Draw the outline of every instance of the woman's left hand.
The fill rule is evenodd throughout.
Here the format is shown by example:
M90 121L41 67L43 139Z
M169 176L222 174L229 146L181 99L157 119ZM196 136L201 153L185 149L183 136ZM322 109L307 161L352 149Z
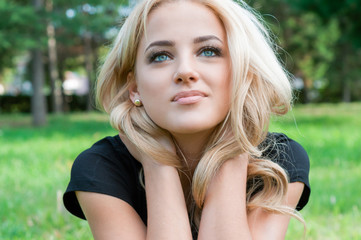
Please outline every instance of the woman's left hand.
M246 203L246 191L247 171L249 159L249 156L246 152L224 162L211 181L206 194L201 220L198 239L251 239L251 234L248 225Z

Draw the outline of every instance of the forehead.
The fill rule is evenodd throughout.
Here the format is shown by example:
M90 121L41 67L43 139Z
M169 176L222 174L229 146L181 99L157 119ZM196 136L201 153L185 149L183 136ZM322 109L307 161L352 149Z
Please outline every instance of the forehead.
M224 27L221 21L215 13L209 8L199 3L188 1L177 1L173 2L164 3L152 10L148 16L146 24L145 38L150 41L160 38L167 38L176 39L188 37L192 37L206 35L215 35L223 40L224 40L226 35Z

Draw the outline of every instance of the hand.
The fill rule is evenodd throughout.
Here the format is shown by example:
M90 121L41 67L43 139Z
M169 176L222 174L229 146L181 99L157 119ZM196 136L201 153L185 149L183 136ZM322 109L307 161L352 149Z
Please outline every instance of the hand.
M247 172L248 168L249 158L249 153L243 153L239 155L232 158L228 160L223 163L218 171L211 181L207 190L205 199L207 199L209 195L216 193L217 196L217 191L223 190L224 186L228 184L222 185L220 179L224 180L227 179L230 181L234 181L235 178L238 184L244 183L244 189L246 189Z
M119 135L123 143L124 143L128 150L134 158L140 162L143 166L148 164L151 163L151 165L160 165L160 163L154 159L148 154L141 150L134 144L128 139L128 137L119 133ZM155 139L158 143L159 143L164 146L165 149L173 153L175 153L175 147L173 141L170 137L166 136L162 136Z
M226 163L231 164L235 167L239 167L244 170L248 170L247 169L249 162L249 154L247 153L243 153L225 162Z

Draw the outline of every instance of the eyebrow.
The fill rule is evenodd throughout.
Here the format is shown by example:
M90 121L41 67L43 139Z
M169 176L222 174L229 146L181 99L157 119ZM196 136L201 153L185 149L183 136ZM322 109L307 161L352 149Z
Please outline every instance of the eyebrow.
M193 42L195 43L199 43L204 42L210 40L216 40L222 43L223 43L223 41L217 37L213 35L205 35L207 36L202 36L195 38Z
M162 40L161 41L157 41L153 42L150 44L149 45L145 50L145 52L150 48L154 46L174 46L175 44L175 42L174 41Z
M175 43L174 41L164 40L159 40L161 41L156 41L151 43L145 50L145 52L150 48L156 46L164 46L171 47L175 45ZM213 35L208 35L204 36L201 36L194 39L193 43L197 44L198 43L204 42L210 40L216 40L222 43L223 43L223 41L217 37Z

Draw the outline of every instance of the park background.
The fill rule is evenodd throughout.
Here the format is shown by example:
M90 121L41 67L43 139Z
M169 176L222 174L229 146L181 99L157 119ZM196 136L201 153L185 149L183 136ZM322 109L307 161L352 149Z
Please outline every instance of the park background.
M0 0L0 239L92 239L86 222L72 216L62 207L62 195L68 182L71 164L79 153L104 136L115 135L116 131L109 126L107 115L96 110L93 97L93 90L98 68L122 22L136 2L123 0L69 0ZM302 144L309 154L311 162L310 180L312 189L309 204L301 212L307 224L306 239L361 239L361 162L361 24L361 0L330 1L326 0L247 0L246 2L260 12L274 34L273 38L278 47L277 52L292 76L291 80L295 91L294 109L284 117L274 117L269 130L284 132ZM292 219L286 239L303 239L303 225Z

